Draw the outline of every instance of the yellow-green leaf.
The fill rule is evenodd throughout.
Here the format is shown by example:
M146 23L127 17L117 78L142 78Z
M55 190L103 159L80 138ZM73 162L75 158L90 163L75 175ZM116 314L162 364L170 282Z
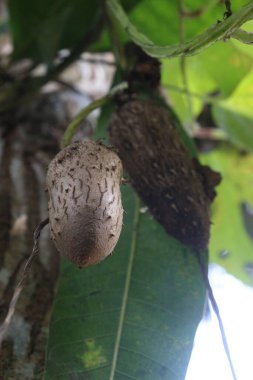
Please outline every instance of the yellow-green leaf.
M253 263L253 243L245 227L242 211L242 204L246 202L253 207L253 182L252 178L253 168L253 154L241 154L234 149L226 147L222 147L202 156L202 160L205 164L209 164L213 169L221 172L223 178L221 183L217 188L218 194L213 204L212 211L212 222L210 246L210 260L225 267L229 272L248 284L253 285L253 280L246 270L246 265Z
M229 98L214 105L213 111L213 115L218 126L222 128L233 142L240 147L248 149L252 151L253 149L253 78L253 69L243 79Z

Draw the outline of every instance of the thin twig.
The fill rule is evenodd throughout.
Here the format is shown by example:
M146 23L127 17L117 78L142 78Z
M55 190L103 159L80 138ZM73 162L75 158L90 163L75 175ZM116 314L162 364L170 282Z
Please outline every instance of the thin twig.
M230 0L225 0L226 13L225 11L224 15L224 19L225 19L231 16L232 15L231 2Z
M39 251L39 239L42 229L49 223L49 219L47 217L46 219L39 223L37 227L34 232L34 243L32 252L27 260L22 272L21 277L16 286L10 303L9 305L8 312L1 326L0 327L0 347L2 343L9 326L14 313L19 296L23 288L25 280L26 280L32 261Z
M200 99L205 102L211 103L215 103L217 101L222 99L221 96L213 95L202 94L193 92L188 90L183 87L179 87L171 84L163 84L162 87L169 90L174 91L185 94L189 94L191 97L195 97Z
M208 294L211 304L216 315L218 321L222 339L225 352L228 360L232 375L233 379L233 380L237 380L236 374L235 371L231 357L229 348L224 328L217 303L214 296L211 285L210 285L208 277L208 272L206 266L206 264L202 255L200 252L196 252L202 275Z
M112 61L109 61L105 59L99 58L89 58L84 56L83 58L82 55L79 59L80 61L89 63L93 64L97 65L95 64L100 64L109 66L116 67L116 63Z
M202 140L222 141L226 141L228 138L224 131L220 129L211 127L205 127L203 128L197 125L196 125L193 130L191 134L192 137Z

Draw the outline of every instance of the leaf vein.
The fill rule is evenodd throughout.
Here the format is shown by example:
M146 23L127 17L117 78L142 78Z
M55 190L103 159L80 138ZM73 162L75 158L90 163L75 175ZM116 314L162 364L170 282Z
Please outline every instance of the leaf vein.
M125 287L122 300L122 304L117 333L114 349L110 374L109 380L113 380L114 378L117 362L119 351L120 343L122 335L123 326L125 317L127 300L129 295L130 285L133 267L133 264L136 250L137 232L139 224L139 200L136 196L135 207L135 212L133 224L133 231L130 251L128 265L126 274Z

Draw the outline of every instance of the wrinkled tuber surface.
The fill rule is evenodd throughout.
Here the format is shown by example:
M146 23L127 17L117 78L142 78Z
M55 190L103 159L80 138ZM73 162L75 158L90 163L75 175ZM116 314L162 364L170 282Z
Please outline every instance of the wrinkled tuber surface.
M143 100L132 98L126 102L120 104L116 112L112 114L109 125L110 140L117 149L124 166L128 172L132 184L140 196L147 205L154 216L165 228L167 232L185 244L198 250L206 249L208 244L210 224L209 213L209 206L215 195L214 186L220 182L220 175L208 168L200 165L197 160L192 158L184 146L166 108L151 100Z
M72 144L58 153L49 166L47 177L47 184L49 195L49 215L52 238L59 252L79 267L84 267L101 261L113 251L121 232L123 211L121 201L120 184L122 176L122 164L116 153L101 143L96 143L92 141L86 141Z

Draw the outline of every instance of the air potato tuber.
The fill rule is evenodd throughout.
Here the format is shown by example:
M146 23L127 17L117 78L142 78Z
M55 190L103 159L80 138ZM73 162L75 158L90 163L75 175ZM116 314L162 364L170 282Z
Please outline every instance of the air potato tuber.
M118 108L112 115L109 124L110 141L117 149L133 186L158 222L162 224L168 233L185 244L197 250L205 250L208 244L210 231L209 207L216 194L215 187L221 180L220 175L209 168L200 164L196 158L192 158L189 152L184 145L175 126L174 116L168 107L163 106L155 100L146 100L126 94L121 96Z
M117 154L111 149L102 144L91 141L85 141L71 144L59 152L49 165L47 176L47 187L49 195L49 217L51 236L60 254L70 260L76 265L81 268L97 263L104 259L113 251L121 232L123 213L121 199L120 186L122 175L122 164Z

